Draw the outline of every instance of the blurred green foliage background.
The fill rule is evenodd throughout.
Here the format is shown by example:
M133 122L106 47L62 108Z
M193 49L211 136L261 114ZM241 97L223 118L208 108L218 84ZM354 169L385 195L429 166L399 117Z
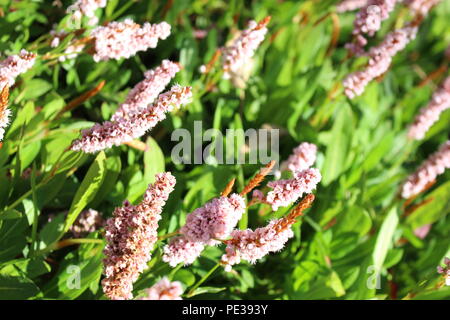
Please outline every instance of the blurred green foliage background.
M204 129L256 128L280 127L280 158L284 160L301 141L315 143L319 150L317 165L323 175L313 207L294 228L295 236L282 252L268 256L255 265L241 263L229 274L218 268L194 294L192 299L449 299L450 292L435 269L449 253L450 171L443 174L431 189L421 195L414 203L425 203L412 212L406 212L397 197L400 185L449 135L450 111L446 110L422 142L409 142L406 137L407 126L447 74L444 51L450 44L450 1L445 0L426 17L416 38L394 60L389 72L369 85L361 97L349 101L342 92L341 79L366 63L364 59L348 58L344 44L350 40L355 12L336 14L333 0L286 1L278 0L245 1L195 0L152 1L109 0L106 8L98 12L100 23L130 18L138 23L167 21L172 27L172 35L157 46L128 59L95 63L89 54L81 54L75 59L64 61L38 59L34 67L18 79L11 91L9 104L14 116L0 150L0 286L13 290L0 290L0 298L37 299L104 299L100 283L102 268L102 244L93 243L57 249L51 246L71 225L65 218L68 211L74 216L85 208L94 208L107 216L126 199L137 203L156 172L171 171L177 178L176 190L171 194L160 224L160 235L175 231L183 224L186 215L220 193L230 179L236 178L239 191L260 166L252 165L174 165L169 154L176 142L170 141L170 133L177 128L192 130L194 121L201 120ZM133 86L143 78L143 72L160 64L163 59L179 61L184 68L176 75L175 82L193 87L193 101L181 110L171 114L142 140L151 147L145 152L125 146L115 147L97 155L87 155L66 150L82 129L109 118ZM0 0L0 51L4 57L25 48L41 55L57 54L59 49L49 48L48 35L54 26L68 21L65 11L71 2L29 0L23 1ZM208 87L208 79L197 70L209 61L217 50L251 19L260 20L268 15L272 17L266 39L255 54L255 66L246 88L236 89L230 81L221 79L213 88ZM134 285L136 293L149 287L164 275L183 282L186 288L191 287L215 265L224 247L210 247L192 266L173 269L161 262L161 243L155 251L149 268ZM286 213L287 209L270 212L267 206L259 205L251 208L240 224L241 228L263 226L268 220ZM370 43L378 43L389 31L401 26L408 18L408 9L400 3ZM60 118L58 112L69 102L105 80L106 84L99 93ZM78 265L81 269L80 289L67 289L68 265ZM430 223L432 229L424 239L417 237L413 230ZM422 84L423 80L440 68L444 68L440 75ZM206 38L195 38L195 30L207 30ZM102 239L101 231L88 237ZM380 269L378 286L374 267ZM54 167L59 158L62 165Z

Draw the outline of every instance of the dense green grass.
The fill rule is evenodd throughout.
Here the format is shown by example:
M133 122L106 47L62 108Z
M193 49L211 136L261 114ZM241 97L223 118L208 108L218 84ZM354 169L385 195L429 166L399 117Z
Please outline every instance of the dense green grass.
M5 56L26 49L40 54L36 64L30 71L20 76L11 90L9 104L14 116L0 150L0 286L14 289L0 292L0 298L104 299L100 283L102 268L102 241L57 249L53 245L71 225L69 220L85 208L94 208L107 217L126 199L136 204L157 171L170 171L177 177L177 185L164 209L159 230L161 235L177 230L187 214L219 194L232 178L237 178L236 189L240 190L259 167L254 165L174 165L170 156L175 142L170 142L170 133L177 128L192 130L194 121L201 120L204 129L261 128L268 125L281 129L280 146L281 159L285 159L302 140L315 143L319 149L317 164L324 178L315 192L316 200L301 222L294 225L295 236L282 252L270 255L255 265L241 263L229 274L218 268L200 287L193 298L218 299L362 299L420 298L447 299L450 294L436 268L449 253L450 172L441 175L431 189L421 194L414 202L428 201L408 215L397 195L401 184L439 145L448 139L450 114L448 109L421 142L409 142L406 136L407 127L421 107L426 104L447 70L421 86L424 78L447 63L444 52L450 43L450 1L444 0L421 24L417 38L396 56L389 71L380 79L371 83L361 97L350 100L342 94L342 78L365 63L364 58L348 59L344 45L350 38L355 13L336 14L333 0L288 1L268 0L256 1L220 0L144 1L110 0L106 10L99 10L100 22L130 18L139 23L166 21L172 25L171 36L156 47L129 59L96 63L87 53L62 63L53 58L63 50L49 48L48 35L53 25L68 22L64 11L70 3L64 0L62 8L54 7L51 0L0 1L4 16L0 18L0 50ZM193 101L181 110L171 114L144 138L151 148L145 152L123 145L95 155L66 151L72 140L78 137L81 129L109 118L134 84L141 80L143 72L158 65L164 59L179 61L183 67L174 80L193 87ZM212 90L208 85L216 75L204 76L197 70L250 19L259 20L272 15L268 36L256 53L254 69L245 89L235 89L229 80L220 79ZM224 246L208 248L192 266L173 269L161 261L162 241L155 250L150 266L135 284L136 294L165 275L182 282L187 289L192 288L220 259ZM281 216L287 209L273 213L263 204L251 208L240 224L241 228L262 226L272 218ZM408 10L399 4L372 42L377 43L391 30L408 21ZM69 101L96 87L102 81L107 82L99 93L65 114L59 113ZM81 267L81 285L79 289L67 288L68 265ZM432 223L431 232L423 239L414 236L415 228ZM381 269L378 289L366 284L376 279L373 267ZM195 29L209 30L205 39L196 39L192 33ZM101 229L88 237L103 239Z

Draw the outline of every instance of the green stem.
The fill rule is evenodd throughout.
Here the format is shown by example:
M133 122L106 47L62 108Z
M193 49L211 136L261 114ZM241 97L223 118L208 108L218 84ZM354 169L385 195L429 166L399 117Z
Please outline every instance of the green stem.
M109 18L110 21L112 21L114 20L122 14L127 10L134 4L135 4L135 1L129 1L125 4L110 17Z
M203 276L191 289L186 296L188 298L193 296L195 292L196 289L207 280L220 265L219 261L214 267L210 269L208 273Z
M45 248L36 252L34 256L42 255L46 253L51 251L56 250L63 248L67 246L79 244L93 243L98 244L103 244L103 240L101 239L100 239L78 238L80 239L67 239L57 242L55 242L51 244Z
M171 237L175 236L179 234L179 231L175 231L170 233L169 233L158 237L158 241L164 240Z

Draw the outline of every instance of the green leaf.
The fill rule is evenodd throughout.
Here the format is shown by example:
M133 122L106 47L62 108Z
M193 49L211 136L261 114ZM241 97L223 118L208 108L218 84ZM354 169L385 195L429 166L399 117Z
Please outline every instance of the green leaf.
M93 200L101 185L105 175L106 171L106 157L103 151L98 154L98 155L89 169L86 175L77 191L73 200L66 219L63 231L67 232L78 216L88 203Z
M443 287L437 290L431 290L423 292L421 292L413 297L412 300L448 300L450 297L450 287L446 286Z
M147 183L153 183L155 180L155 174L158 173L164 172L165 166L164 155L158 144L152 137L148 137L146 144L148 149L144 154L144 178Z
M22 93L22 99L27 100L31 100L41 96L51 89L52 85L48 82L42 79L33 79L29 81L26 84Z
M12 260L0 266L0 274L7 276L21 276L25 273L31 279L46 273L50 272L51 267L45 262L43 256L38 258L30 259L22 259Z
M192 286L195 282L195 275L191 272L187 270L183 269L179 269L181 270L177 271L172 280L175 281L179 281L183 283L186 287Z
M20 156L21 168L22 171L28 167L36 157L39 153L41 147L41 143L42 142L38 141L29 144L22 148L20 152Z
M39 292L39 288L30 280L24 277L15 277L0 275L0 300L16 300L14 299L21 300L26 299L35 296Z
M384 220L378 233L372 257L373 258L374 268L377 272L381 272L381 269L385 261L388 251L392 244L395 231L397 227L399 221L398 214L398 207L393 207L389 212Z
M81 295L84 291L88 289L93 282L99 282L102 272L102 247L96 244L88 244L80 246L80 249L75 252L69 253L64 259L61 264L58 272L43 288L44 296L47 298L64 299L75 299Z
M370 229L372 225L372 221L367 211L360 207L356 206L350 206L352 207L345 208L343 213L338 216L338 221L333 228L334 231L338 233L353 232L357 233L361 236L367 233Z
M20 218L22 215L22 213L14 209L10 209L5 211L1 213L0 214L0 220L15 219Z
M209 293L217 293L227 289L224 287L212 287L206 286L204 287L200 287L196 289L195 290L195 291L190 294L189 297L191 297L202 294Z
M91 206L94 207L98 206L111 192L114 188L118 178L121 172L122 164L119 156L112 156L107 158L106 163L106 172L100 189L97 193L94 200L92 201Z
M336 179L345 169L345 165L350 147L353 131L353 117L351 111L346 104L341 106L340 105L340 110L337 115L333 126L331 130L331 135L328 139L324 165L321 171L323 177L321 183L326 186Z
M323 276L313 283L308 291L300 296L299 298L311 300L314 299L323 299L343 296L345 294L345 290L343 285L337 273L333 271L325 277Z
M6 261L14 257L22 251L26 245L25 232L27 230L28 226L27 220L25 216L15 219L3 220L0 226L0 262Z

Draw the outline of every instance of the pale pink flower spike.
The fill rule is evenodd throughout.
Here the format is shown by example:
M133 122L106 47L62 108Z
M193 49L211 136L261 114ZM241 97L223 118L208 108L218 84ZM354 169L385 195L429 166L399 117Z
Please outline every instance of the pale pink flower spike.
M237 194L233 194L228 197L223 197L215 198L203 206L195 210L187 216L185 225L180 229L180 233L184 235L189 241L202 243L206 245L213 245L219 243L214 239L224 239L228 237L241 218L244 212L246 207L244 198Z
M369 61L365 69L350 74L344 79L343 84L345 89L344 91L348 98L352 99L357 96L361 95L364 91L365 87L374 79L384 74L389 69L393 57L400 51L404 49L409 42L415 38L417 31L417 27L405 27L405 28L394 31L388 34L383 42L369 51Z
M143 136L147 131L151 129L158 123L166 118L166 114L174 109L189 102L192 96L191 88L175 85L167 92L159 95L155 102L146 108L142 108L128 114L126 119L121 117L116 121L107 121L102 124L95 124L92 128L82 131L82 137L72 143L71 149L75 151L81 150L87 153L91 153L112 147L113 145L118 146L124 143Z
M221 197L215 198L201 207L195 210L187 216L185 225L180 230L181 236L173 239L165 246L163 260L174 267L180 263L184 263L184 265L192 264L201 253L207 245L216 245L220 243L218 240L222 240L228 238L245 211L246 206L244 198L237 194L232 194L228 197Z
M288 159L281 164L281 169L282 171L287 169L293 172L304 170L309 168L313 165L316 160L317 152L317 146L311 143L303 142L293 150L293 154L290 155Z
M270 182L266 185L274 190L269 191L265 197L263 195L259 190L253 193L254 197L258 199L262 202L271 205L273 210L276 211L280 207L285 207L291 205L305 194L311 193L314 190L321 179L320 171L314 168L305 169L305 170L294 172L294 178L283 180L276 180Z
M230 46L223 48L222 63L225 78L230 78L234 74L240 74L240 69L244 67L250 61L259 45L263 41L267 31L266 27L270 20L269 16L258 23L255 21L250 21L247 28L240 35Z
M226 271L231 271L232 266L239 263L243 260L253 263L262 258L271 252L276 252L281 250L289 239L294 236L291 226L296 222L296 218L304 213L302 212L310 207L314 199L313 195L309 193L293 210L287 217L271 221L267 226L253 230L249 229L245 230L236 230L232 232L230 240L224 241L227 245L226 252L221 258L221 262L224 266Z
M149 186L144 195L143 201L137 205L132 205L125 201L124 207L116 208L113 213L113 217L108 220L105 228L107 244L104 250L105 257L104 262L104 273L106 278L102 280L103 291L108 298L114 300L133 299L132 293L133 284L137 279L142 271L146 269L147 263L151 258L151 252L158 238L157 234L158 222L161 218L160 214L170 194L174 189L176 181L169 171L165 173L157 174L155 183Z
M159 39L165 40L170 35L171 27L168 23L164 22L157 24L151 24L147 22L141 26L130 19L127 19L123 22L111 22L107 25L97 27L92 31L91 36L94 40L94 53L93 57L96 62L112 59L128 58L135 55L139 51L144 51L150 48L156 48Z
M433 124L439 120L441 113L450 108L450 76L444 80L444 81L440 89L437 90L433 95L431 100L428 105L420 110L420 114L416 117L414 123L409 127L408 137L412 139L419 140L424 138L426 133Z
M128 94L125 102L121 104L111 119L113 121L117 121L123 118L127 118L127 115L134 111L138 111L143 108L147 108L149 104L153 102L169 83L170 81L180 69L179 64L164 59L161 65L153 70L147 71L144 75L145 79L138 83Z
M433 153L419 168L415 173L409 176L407 180L403 185L401 194L403 198L408 199L416 195L422 191L440 175L443 174L446 169L450 168L450 139L442 145L437 152Z

